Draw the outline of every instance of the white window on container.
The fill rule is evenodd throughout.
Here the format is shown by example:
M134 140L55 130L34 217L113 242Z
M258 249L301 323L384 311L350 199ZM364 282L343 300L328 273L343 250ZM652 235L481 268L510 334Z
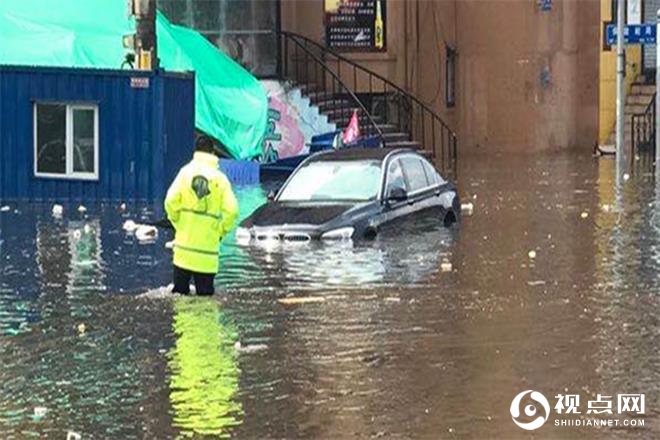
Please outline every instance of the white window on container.
M35 103L34 108L34 150L35 156L34 165L36 177L45 177L98 180L99 145L98 120L98 109L97 105L52 103Z

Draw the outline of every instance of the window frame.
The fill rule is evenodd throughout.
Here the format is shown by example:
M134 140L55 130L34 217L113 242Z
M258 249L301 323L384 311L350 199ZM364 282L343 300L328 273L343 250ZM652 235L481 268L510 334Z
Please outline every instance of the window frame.
M446 183L446 181L433 165L433 164L426 159L427 158L422 157L421 161L422 161L423 166L427 179L427 183L429 184L429 188L442 185ZM430 177L427 172L434 173ZM433 177L434 183L429 181Z
M99 107L98 103L90 102L73 102L51 101L33 101L33 172L35 178L41 178L71 180L98 181L100 172L99 167L100 134L99 129ZM65 116L65 165L66 171L62 174L56 173L40 172L38 168L38 107L41 105L61 105L66 107ZM94 111L94 173L74 172L74 111L89 110Z
M272 26L267 26L262 23L253 23L249 29L242 28L240 24L232 24L231 28L222 28L227 24L228 18L222 23L218 22L217 28L207 26L201 27L195 19L196 7L193 0L189 5L184 5L183 16L179 10L179 15L173 15L170 4L180 3L186 0L157 0L157 7L173 24L182 25L195 30L204 36L213 46L218 47L217 41L226 36L234 36L247 35L257 38L272 35L275 40L274 71L259 72L258 68L262 64L271 65L271 58L264 60L258 57L254 70L250 72L259 79L281 79L283 67L281 57L282 47L279 34L282 28L282 11L281 0L272 0L272 2L263 2L259 0L251 0L252 4L266 3L274 3L271 10L267 11L269 16L274 14ZM226 0L208 0L220 4ZM235 62L240 61L230 56Z
M403 170L403 166L400 157L396 157L391 159L388 164L385 171L385 179L383 189L385 199L386 197L391 183L390 174L391 169L394 165L398 164L401 170L401 174L403 179L404 187L403 189L408 193L408 183L406 174Z
M423 192L434 186L429 184L424 165L421 157L414 155L407 155L401 158L401 168L404 176L407 183L407 190L408 194L413 195ZM413 182L411 177L412 171L406 166L405 159L414 160L418 162L421 169L422 175L426 184L418 188L414 189L412 184Z
M310 160L315 156L310 156L309 158L302 162L283 184L278 191L275 201L281 201L285 203L305 203L317 201L320 202L368 202L378 200L381 189L383 166L381 161L369 159L352 161L332 160L317 160L319 161ZM351 198L319 199L300 200L298 199L282 199L286 190L300 173L308 167L312 167L316 164L321 163L327 164L328 163L358 163L360 162L368 162L370 163L379 164L379 172L380 176L378 180L379 185L375 196L366 199L358 198L359 199Z
M414 196L421 193L439 188L449 183L436 168L433 164L421 155L409 152L393 152L388 155L384 161L387 165L383 170L383 177L382 196L378 198L382 201L385 201L387 197L387 187L389 184L389 172L390 168L394 162L398 161L401 167L404 179L405 189L408 195ZM439 181L433 184L429 184L424 188L414 191L409 191L410 185L406 172L403 166L403 158L410 157L420 160L428 183L428 177L426 174L426 167L423 165L428 164L433 169L439 179Z

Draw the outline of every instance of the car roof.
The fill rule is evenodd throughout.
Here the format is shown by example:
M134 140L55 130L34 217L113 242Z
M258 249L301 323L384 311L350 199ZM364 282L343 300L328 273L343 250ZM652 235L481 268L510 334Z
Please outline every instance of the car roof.
M383 161L389 154L408 153L414 153L414 151L409 149L393 148L346 148L342 149L324 151L314 155L309 158L309 162L332 161L346 161L369 160L374 160Z

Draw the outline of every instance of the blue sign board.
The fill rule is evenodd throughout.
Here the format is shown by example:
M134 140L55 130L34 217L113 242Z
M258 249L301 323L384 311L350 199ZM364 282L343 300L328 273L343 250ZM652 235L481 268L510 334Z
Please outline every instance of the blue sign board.
M624 40L626 44L656 44L656 24L650 23L641 24L626 25L624 29ZM617 44L617 31L616 24L608 24L606 30L606 36L607 44L612 45Z
M541 11L551 11L552 9L552 0L538 0L539 3L539 7Z

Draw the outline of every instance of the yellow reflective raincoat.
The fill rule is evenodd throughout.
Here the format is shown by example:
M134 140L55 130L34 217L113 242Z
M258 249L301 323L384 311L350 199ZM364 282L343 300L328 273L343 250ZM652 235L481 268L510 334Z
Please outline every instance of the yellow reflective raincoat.
M174 245L174 265L187 270L207 274L216 274L219 268L219 245L224 236L233 226L238 214L238 204L227 178L218 168L218 158L212 154L201 152L195 152L192 161L182 168L169 189L165 201L165 210L176 231Z

